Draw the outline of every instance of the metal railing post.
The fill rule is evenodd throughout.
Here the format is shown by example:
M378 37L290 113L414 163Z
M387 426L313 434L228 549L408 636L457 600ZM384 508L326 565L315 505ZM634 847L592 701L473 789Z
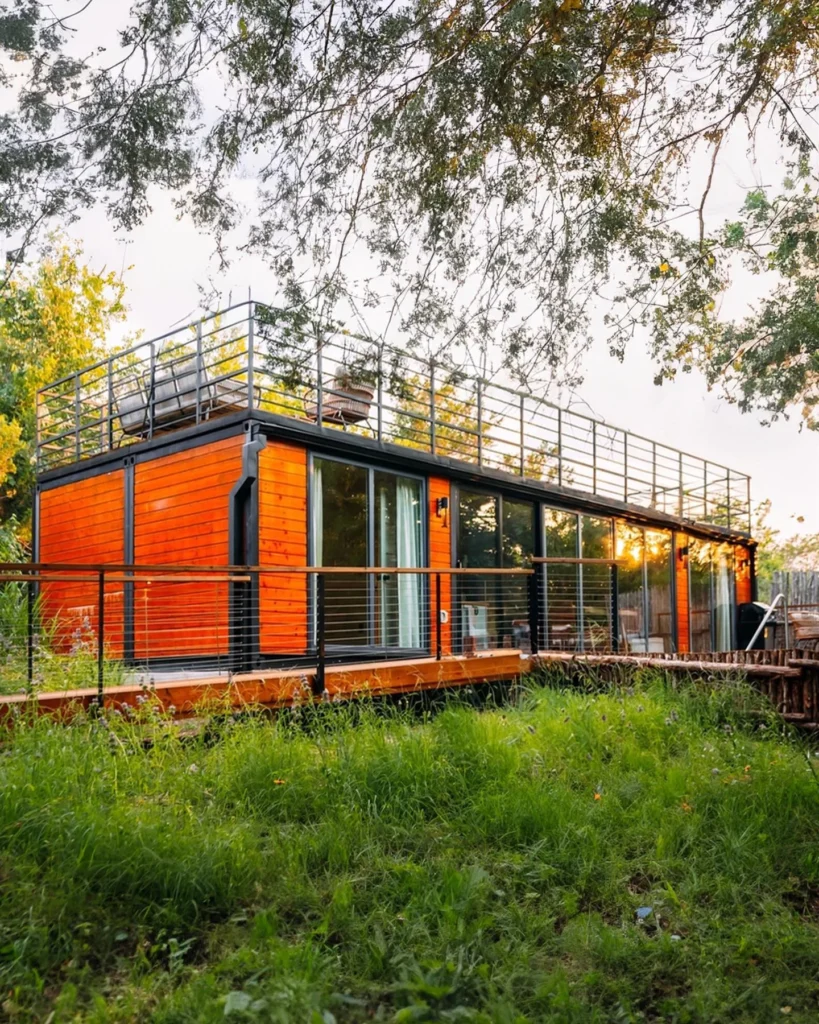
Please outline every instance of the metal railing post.
M520 464L519 468L521 478L525 477L525 411L525 397L522 393L520 396L520 429L519 433L520 455Z
M434 456L436 453L436 399L435 376L435 361L433 357L430 361L430 451Z
M751 486L750 477L746 477L746 490L747 512L747 527L749 534L752 529L752 518L751 495Z
M81 410L80 399L79 372L74 373L74 404L75 426L75 450L77 461L81 456L80 421L80 408Z
M558 426L558 485L562 486L563 480L563 458L562 419L562 409L558 408L557 416Z
M679 481L679 491L678 514L682 518L684 514L684 481L683 460L683 456L682 452L679 452L679 465L678 469Z
M478 434L477 438L478 466L482 466L483 462L483 379L478 377L476 384L477 392L476 391L477 403L477 420Z
M98 575L98 649L97 653L98 665L98 677L97 681L98 691L98 709L103 708L105 671L104 662L105 647L105 606L104 602L105 590L105 573L102 569Z
M624 501L628 504L629 497L628 474L628 431L623 431L623 443L624 449L623 456L624 478Z
M155 350L155 343L151 340L150 347L149 380L148 409L149 422L148 425L148 438L152 439L154 430L155 396L156 351Z
M597 421L592 419L592 493L597 494Z
M656 442L652 442L652 482L651 505L652 507L656 508L657 504L657 495L656 497L657 486Z
M325 575L319 571L316 575L316 609L317 651L317 663L313 686L313 695L319 697L325 692L326 646L326 608Z
M732 524L731 503L731 472L729 467L726 471L727 474L726 479L726 494L727 516L727 525L730 530Z
M30 579L27 585L27 682L29 694L33 689L34 671L34 581Z
M249 411L254 410L254 369L255 357L254 353L255 345L255 336L254 331L255 319L254 306L252 302L249 302L248 309L248 353L247 376L247 406Z
M706 459L703 462L703 520L707 522L708 520L708 463Z
M435 604L436 612L436 660L442 660L442 641L441 602L441 574L436 572L436 588L435 586L436 596Z
M379 443L382 441L383 429L383 346L379 344L378 354L377 377L377 439Z
M528 578L529 623L531 655L537 655L540 645L540 600L539 567L535 566L532 573Z
M107 406L108 410L107 429L107 444L108 450L112 450L114 446L113 433L114 407L113 375L112 372L112 361L109 359L107 363L107 389L108 393Z
M316 342L316 394L317 398L316 409L316 420L319 430L323 429L323 406L324 402L323 385L323 356L321 339L317 337Z
M201 319L197 322L196 329L196 382L195 405L195 421L198 425L201 421L201 383L203 359L202 348L202 323Z

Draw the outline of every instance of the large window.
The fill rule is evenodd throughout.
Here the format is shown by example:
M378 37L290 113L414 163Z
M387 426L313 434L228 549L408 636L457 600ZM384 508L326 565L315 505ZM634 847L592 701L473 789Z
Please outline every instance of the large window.
M618 564L618 603L619 641L622 648L633 653L646 653L673 652L675 648L674 598L672 579L673 568L671 534L667 531L649 530L619 521L616 527L616 556Z
M535 551L535 508L534 503L460 489L458 497L457 540L457 562L460 567L474 569L529 568ZM466 575L457 578L457 601L455 633L460 639L461 649L525 645L528 641L528 599L526 578L488 574L484 575Z
M723 545L691 538L688 542L689 554L688 558L689 570L691 646L694 651L731 650L733 646L734 590L734 579L733 550L730 545Z
M313 557L314 566L365 568L369 567L412 568L424 566L424 548L422 488L421 480L318 457L313 459L311 500ZM422 614L424 587L422 574L397 574L346 573L325 575L325 643L338 647L370 646L417 649L426 645L426 631Z
M545 637L547 646L557 649L590 650L607 648L611 642L611 566L607 564L611 557L611 520L546 508L544 512L545 553L548 559L567 559L566 564L549 561L546 567L545 609ZM600 564L577 564L579 558L600 560Z

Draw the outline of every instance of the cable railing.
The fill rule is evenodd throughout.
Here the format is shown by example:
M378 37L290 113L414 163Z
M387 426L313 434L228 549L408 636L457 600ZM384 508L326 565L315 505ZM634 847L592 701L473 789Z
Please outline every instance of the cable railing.
M331 567L0 564L0 690L6 694L96 689L99 696L114 686L232 678L250 673L303 672L315 694L324 693L327 665L359 665L398 660L416 661L479 657L500 651L532 655L541 650L601 652L617 650L617 564L603 560L545 559L524 568Z
M447 361L393 348L378 341L325 326L300 327L281 312L259 303L248 301L149 341L141 342L41 389L37 396L37 463L40 473L221 417L255 410L297 420L321 432L342 431L369 439L376 445L395 445L522 479L551 484L700 523L750 532L750 478L742 473L491 380L472 375Z

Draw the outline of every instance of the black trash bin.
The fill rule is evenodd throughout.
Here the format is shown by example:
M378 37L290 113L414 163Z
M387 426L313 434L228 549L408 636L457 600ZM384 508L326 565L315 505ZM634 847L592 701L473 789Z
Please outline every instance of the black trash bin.
M751 602L738 605L737 613L737 646L739 650L745 650L759 627L767 611L769 606L761 602ZM753 649L763 649L765 645L765 631L763 630L754 642Z

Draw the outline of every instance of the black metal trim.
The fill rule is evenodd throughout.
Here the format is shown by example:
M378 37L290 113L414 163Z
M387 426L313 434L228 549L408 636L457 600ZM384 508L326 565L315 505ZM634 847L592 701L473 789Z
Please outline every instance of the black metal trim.
M152 461L157 458L187 450L243 433L247 428L248 414L244 411L239 413L168 432L148 440L139 442L65 466L46 471L38 476L38 483L43 491L79 479L84 479L114 471L122 465L123 459L130 458L139 463Z
M257 565L259 552L258 521L258 502L259 453L266 445L268 439L248 422L246 441L242 448L242 468L241 475L231 490L228 501L228 562L233 565ZM250 583L230 582L229 587L229 617L230 629L229 660L232 672L253 670L259 659L259 582L257 574L251 574Z
M135 473L133 459L127 457L123 468L124 476L123 555L123 564L135 564ZM126 663L132 663L135 657L135 615L134 582L125 582L123 590L123 656Z
M679 530L704 539L731 540L747 544L750 534L729 528L697 523L676 516L649 510L612 498L604 498L559 485L509 477L505 472L488 467L472 467L448 457L408 448L340 430L329 430L315 424L260 410L245 411L187 427L130 446L127 452L141 462L239 433L249 421L258 425L266 436L297 442L316 450L334 453L338 458L348 454L354 459L380 463L387 468L398 467L398 472L446 476L452 482L462 481L473 486L494 488L510 495L543 502L568 511L620 517L638 525ZM121 449L42 473L37 480L44 489L66 481L109 471L124 456Z

